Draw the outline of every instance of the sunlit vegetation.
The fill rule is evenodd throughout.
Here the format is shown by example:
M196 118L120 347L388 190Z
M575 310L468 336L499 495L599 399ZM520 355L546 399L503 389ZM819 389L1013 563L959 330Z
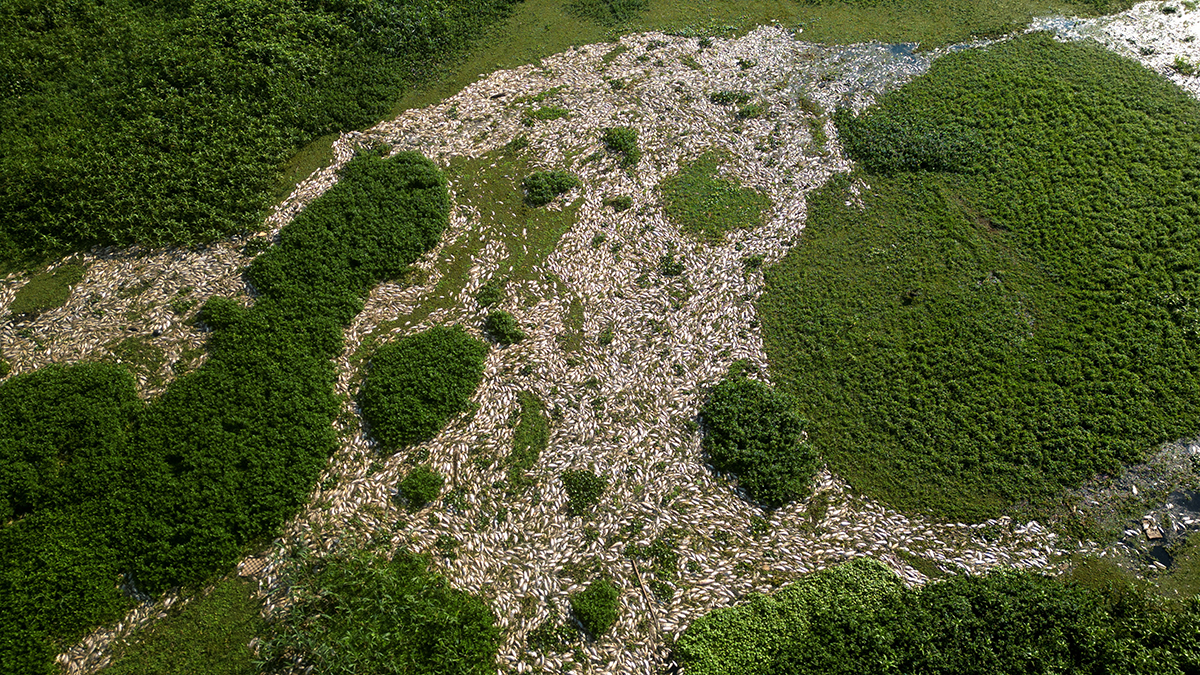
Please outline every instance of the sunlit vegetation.
M620 166L625 167L635 166L640 161L641 153L637 140L637 130L629 127L615 127L604 129L602 138L606 148L620 156Z
M549 423L545 415L545 405L533 392L523 391L518 394L519 409L517 425L514 431L512 449L506 460L508 484L519 490L529 486L533 482L527 475L536 465L541 453L547 447L549 439Z
M806 424L795 412L792 398L768 385L738 373L730 375L713 388L700 412L705 428L703 447L714 470L736 474L739 483L755 501L775 506L807 496L818 465L817 450L803 438Z
M602 578L594 581L583 591L571 596L570 605L573 613L589 636L596 639L608 632L618 617L619 590L607 579Z
M485 330L492 339L502 345L510 345L522 341L526 336L525 332L521 329L515 317L507 311L499 310L489 313L485 323Z
M608 485L608 478L595 473L593 468L586 470L571 470L563 471L560 477L564 487L568 494L567 512L573 516L582 516L587 514L599 501Z
M36 275L19 289L9 306L9 311L14 317L31 318L45 311L63 306L68 299L73 285L82 280L85 273L84 267L75 263L61 266L52 272L44 272Z
M558 196L574 188L579 187L581 183L576 176L562 171L539 171L528 176L522 182L526 203L531 206L542 206L551 202Z
M370 433L392 450L430 439L442 429L453 415L467 410L471 396L482 381L487 345L471 336L458 326L436 327L380 347L371 358L358 399L364 418L370 426Z
M493 675L496 671L496 656L501 636L494 613L482 599L451 587L443 577L428 569L429 557L400 551L390 559L378 552L350 550L325 559L298 559L289 571L294 603L284 615L269 625L261 656L270 672L295 665L319 675L342 673L403 673L415 675Z
M718 170L727 155L711 150L694 161L681 167L679 172L663 180L660 187L667 217L678 225L683 233L695 236L704 241L717 244L724 240L725 233L737 229L761 226L771 205L769 197L751 188L741 186L734 180L718 176Z
M301 212L282 232L280 243L256 259L248 272L260 295L249 310L226 298L210 299L201 315L211 330L207 361L194 372L177 378L164 395L143 408L125 367L98 363L53 367L6 379L0 387L0 453L7 515L0 536L0 661L5 672L49 673L57 645L76 638L93 625L116 618L129 602L113 585L121 573L145 593L196 584L230 568L251 542L266 536L301 505L337 443L332 423L340 407L333 393L334 372L330 359L342 351L342 328L355 316L370 286L403 270L437 241L448 220L448 197L441 173L420 155L402 154L388 160L368 154L345 165L339 183Z
M221 581L209 592L200 594L178 612L149 628L127 646L117 646L114 650L114 662L103 671L111 675L174 675L180 673L192 675L249 675L258 671L250 645L251 640L263 634L266 625L260 615L261 603L255 596L250 581L234 578Z
M1120 672L1191 673L1200 665L1195 646L1200 624L1200 602L1193 602L1183 612L1170 612L1130 587L1098 590L1023 571L998 571L982 576L959 576L915 588L906 588L889 568L869 559L861 559L807 576L771 596L752 594L746 603L715 610L693 623L676 644L676 651L688 673L734 675L789 673L795 675L881 673L933 675Z
M257 228L291 155L311 141L332 132L365 127L386 116L400 91L471 41L512 8L512 0L462 0L441 4L394 5L373 0L307 4L281 0L191 0L143 3L86 1L65 5L50 3L8 3L0 13L0 71L8 74L0 85L0 218L0 261L97 243L193 243Z
M444 486L445 480L442 475L426 466L418 466L409 472L399 485L399 497L403 500L410 510L417 510L434 501L440 494Z
M836 179L809 199L808 223L799 246L767 273L767 290L760 305L774 381L797 398L799 413L812 420L812 437L835 471L857 488L897 506L957 518L984 518L1015 508L1035 510L1053 504L1060 489L1137 459L1157 443L1195 433L1200 427L1200 302L1200 112L1197 102L1151 71L1088 43L1059 44L1046 35L1031 35L988 48L954 53L853 122L840 115L856 157L876 169L854 176L865 181L862 212L851 202L847 179ZM969 162L952 150L970 138Z

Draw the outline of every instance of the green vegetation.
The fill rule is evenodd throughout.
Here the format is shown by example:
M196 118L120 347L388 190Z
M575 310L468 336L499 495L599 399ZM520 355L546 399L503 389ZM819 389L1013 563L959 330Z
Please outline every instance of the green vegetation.
M647 10L649 5L648 0L572 0L566 7L567 11L577 17L593 21L603 26L610 27L631 23L639 18Z
M257 228L290 156L312 140L338 131L362 128L386 116L400 90L461 49L512 8L513 0L457 0L445 3L396 5L372 0L307 5L283 0L189 0L153 2L83 0L72 4L8 4L0 13L0 72L8 73L0 90L0 148L0 259L9 264L35 255L99 243L190 244Z
M870 173L885 174L923 170L932 171L970 171L979 169L981 139L965 127L961 120L934 122L914 112L895 113L886 108L858 118L842 107L833 114L840 138L847 153L857 161L862 169Z
M510 345L522 341L526 336L513 315L506 311L498 310L489 313L485 325L486 332L495 340L502 345Z
M523 391L518 394L519 416L516 428L514 432L512 449L506 461L508 483L519 491L533 482L526 474L535 467L542 451L547 447L549 439L549 424L545 414L545 405L533 392Z
M713 103L719 105L742 105L747 103L751 100L752 96L749 92L737 91L720 91L709 94L709 100Z
M766 105L760 102L745 104L739 108L737 112L737 118L741 120L750 119L761 117L767 113L767 109Z
M640 161L641 152L637 142L638 135L637 130L629 127L614 127L603 129L603 142L608 150L621 155L620 165L625 168L634 166Z
M338 183L299 214L282 232L280 243L253 261L248 274L260 294L249 310L224 297L209 299L201 315L211 329L207 360L199 369L176 379L164 395L142 408L128 370L109 364L81 364L65 368L52 367L7 380L1 386L0 457L8 507L19 519L0 528L0 558L7 563L0 577L0 671L39 673L51 670L57 642L74 639L96 624L116 618L128 603L112 583L122 572L144 592L156 593L173 586L198 584L231 567L250 543L267 536L302 504L337 443L333 422L340 407L334 392L333 357L342 351L342 333L373 285L400 272L436 243L449 218L445 182L434 165L419 155L404 153L387 160L367 154L345 165Z
M701 410L701 417L706 427L702 445L715 470L737 474L740 487L745 488L753 500L773 506L806 497L809 493L813 477L818 467L818 456L813 446L803 440L805 421L795 413L793 399L767 385L739 374L731 374L711 390Z
M978 139L977 172L899 171L868 175L862 210L846 205L848 180L836 180L810 197L808 222L802 242L766 274L768 287L759 306L775 382L798 399L798 411L813 422L812 438L835 471L859 489L902 509L931 512L952 519L983 519L1013 508L1051 508L1062 488L1136 460L1154 444L1196 433L1200 425L1200 220L1200 109L1193 99L1141 66L1086 43L1061 44L1037 34L939 59L929 73L890 95L853 127L870 130L874 114L899 125L921 118L954 135L964 131Z
M604 203L615 211L619 212L629 209L632 205L632 198L627 195L619 195L606 199Z
M522 183L526 203L531 206L540 206L550 203L556 197L572 189L581 185L579 179L573 175L562 171L541 171L529 175Z
M124 365L136 376L145 376L149 384L157 386L162 383L161 371L165 363L165 355L163 350L150 342L143 336L132 336L105 345L109 353L109 360Z
M419 510L439 496L444 486L445 479L442 475L426 466L418 466L408 473L398 486L400 495L411 511Z
M36 275L18 290L9 306L10 313L15 317L32 318L45 311L63 306L69 297L72 287L83 279L86 270L82 265L68 264L58 268L53 272L44 272Z
M372 434L391 450L430 439L440 431L453 415L467 410L470 398L482 380L487 345L472 337L459 326L450 328L439 326L380 347L372 357L358 397L364 419L369 423Z
M476 297L477 302L482 306L486 307L499 302L503 299L503 293L504 283L496 279L491 279L482 286Z
M326 559L299 559L290 571L293 595L297 600L282 618L272 622L261 652L267 669L286 668L299 659L319 675L339 673L403 673L415 675L494 675L500 636L493 611L479 598L451 587L444 578L428 570L428 557L401 551L389 561L384 554L367 551L350 551Z
M587 470L571 470L563 471L561 475L562 482L568 494L568 513L573 516L584 516L591 507L598 503L608 484L608 478L596 474L593 469Z
M261 602L255 598L250 582L235 578L221 581L210 592L195 598L174 615L155 624L128 646L116 648L113 663L104 670L113 675L173 675L180 672L198 675L248 675L257 672L249 642L264 632L265 622L259 615Z
M571 609L585 630L594 640L608 632L617 619L619 606L619 590L607 579L601 578L591 583L585 590L570 597Z
M11 371L11 364L7 360L0 356L0 378L6 377Z
M920 588L906 589L889 569L871 559L861 559L807 576L770 597L753 593L745 604L714 610L692 624L676 644L676 652L688 673L706 675L886 673L944 675L1042 673L1191 673L1200 665L1194 637L1200 628L1200 600L1179 615L1161 610L1146 599L1127 596L1122 603L1098 591L1027 572L1003 570L979 577L959 576Z
M533 109L526 109L523 113L522 120L524 124L531 125L536 121L545 121L563 118L569 116L569 111L564 108L556 106L546 106Z
M680 226L682 232L693 235L711 244L718 244L724 240L725 232L736 229L759 227L765 222L765 216L771 205L767 196L753 189L739 186L734 180L717 177L717 171L725 156L715 151L709 151L691 163L680 167L679 173L664 179L660 187L664 201L664 209L667 217Z

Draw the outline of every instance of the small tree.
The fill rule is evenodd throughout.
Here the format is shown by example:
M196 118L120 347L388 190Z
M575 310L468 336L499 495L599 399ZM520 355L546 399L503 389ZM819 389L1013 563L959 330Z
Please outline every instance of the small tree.
M637 141L638 132L634 129L629 127L606 128L603 133L603 140L608 150L622 155L620 163L622 167L628 167L636 165L640 159L641 154Z
M598 579L583 591L574 595L570 599L571 609L586 631L594 640L609 631L617 619L619 591L608 579Z
M560 171L547 171L545 172L536 172L527 177L522 183L526 203L532 206L541 206L549 203L556 197L582 184L575 175Z
M409 473L399 485L400 496L404 499L411 510L416 510L424 506L438 497L444 485L444 476L426 466L418 466Z
M499 343L505 345L510 345L521 341L527 336L519 326L514 316L507 311L499 310L490 313L485 324L485 329L489 335Z

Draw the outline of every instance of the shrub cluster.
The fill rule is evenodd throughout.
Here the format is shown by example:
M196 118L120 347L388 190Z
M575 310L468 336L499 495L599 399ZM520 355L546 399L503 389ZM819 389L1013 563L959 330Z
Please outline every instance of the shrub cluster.
M249 310L227 299L214 298L205 305L201 316L212 329L208 360L197 370L175 380L163 396L142 408L127 370L115 365L87 364L41 370L6 380L0 387L0 418L0 466L13 467L4 479L6 508L22 518L0 530L0 560L15 561L0 576L0 671L38 673L53 668L52 639L70 639L126 606L112 582L122 571L147 593L200 582L232 566L248 542L266 536L301 505L337 443L332 423L338 411L331 358L342 352L342 327L354 317L371 285L401 271L437 241L449 218L445 181L433 163L413 153L386 160L371 154L347 163L337 184L298 215L282 232L280 243L256 259L248 274L260 295Z
M767 287L760 304L766 348L777 383L799 400L799 412L813 421L813 439L835 471L856 487L901 509L931 511L952 520L992 518L1016 504L1049 509L1058 492L1097 473L1112 473L1158 443L1197 433L1200 423L1200 265L1200 105L1160 76L1107 51L1035 35L938 60L928 73L882 99L879 112L864 112L860 120L929 120L940 129L968 129L980 138L980 172L897 171L866 176L865 210L845 206L851 181L835 180L809 198L809 221L800 244L766 274Z
M485 323L485 330L494 340L503 345L510 345L522 341L526 336L513 315L506 311L498 310L489 313Z
M366 0L307 3L282 0L81 0L26 10L13 5L0 12L0 72L8 74L0 84L0 215L0 260L95 243L193 243L256 228L276 186L280 168L296 150L313 139L340 130L365 128L387 114L399 91L465 46L514 5L514 0L459 0L401 3Z
M441 474L425 466L418 466L408 473L398 486L400 495L404 500L410 510L418 510L438 497L444 485L445 479Z
M289 669L298 662L318 675L341 673L403 673L415 675L494 675L500 636L494 613L482 599L451 587L444 578L428 570L429 558L401 551L389 562L383 555L367 551L350 551L329 559L297 561L290 572L293 596L298 600L287 613L269 626L260 654L268 669Z
M575 616L588 634L594 639L598 638L608 632L617 619L619 591L609 580L601 578L593 582L583 591L571 596L570 605Z
M487 345L472 337L459 326L449 327L438 326L379 348L371 358L358 398L363 417L370 425L371 433L390 450L427 440L436 435L452 416L468 409L470 398L482 380Z
M561 475L562 482L568 494L568 513L575 516L582 516L593 506L598 503L608 484L608 478L596 474L590 470L571 470L563 471Z
M603 141L607 149L621 155L621 167L629 167L634 166L640 161L641 152L637 142L638 133L636 129L627 127L604 128L603 135Z
M978 167L978 159L983 153L978 135L971 132L960 123L952 121L939 123L920 115L894 113L886 109L877 109L857 117L843 107L834 112L833 118L838 130L838 135L847 154L869 172L883 174L905 171L968 171Z
M525 201L532 206L540 206L550 203L556 197L582 184L574 175L560 171L543 171L533 173L524 180L522 185L525 195Z
M703 446L715 470L737 474L740 484L755 501L774 506L806 496L809 492L813 477L818 467L818 457L815 448L803 439L805 422L794 410L795 402L788 396L767 385L739 374L728 377L714 387L700 412L706 431L703 440Z
M871 559L861 559L807 576L771 596L753 594L745 604L715 610L694 622L676 644L676 652L688 673L699 675L835 674L890 673L910 675L999 675L1025 673L1190 673L1200 665L1194 639L1200 627L1200 601L1194 601L1182 614L1170 614L1147 603L1109 603L1104 593L1025 571L997 571L984 576L962 576L916 588L905 588L889 569Z

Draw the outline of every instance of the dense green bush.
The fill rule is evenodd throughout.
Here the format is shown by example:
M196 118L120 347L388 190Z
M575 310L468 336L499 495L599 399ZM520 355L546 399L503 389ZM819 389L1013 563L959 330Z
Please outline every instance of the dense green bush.
M230 568L249 542L265 537L299 508L338 442L332 424L340 406L334 394L335 371L330 360L342 351L341 329L352 319L373 283L396 274L437 241L448 220L448 194L439 170L422 156L406 154L387 160L368 154L345 165L338 183L298 215L282 232L280 243L256 259L248 275L260 293L251 309L224 298L210 299L201 314L211 330L206 364L174 381L165 394L142 409L128 371L118 366L91 364L46 369L6 380L0 387L0 447L5 508L24 517L0 530L0 559L8 561L0 585L0 672L33 672L53 668L51 640L71 640L99 621L113 619L126 603L112 586L119 573L126 573L140 589L154 594L171 586L196 584Z
M459 326L449 327L439 326L380 347L370 360L366 376L358 397L364 419L370 424L371 433L390 450L427 440L435 436L453 415L467 410L470 398L482 380L487 345L472 337Z
M282 165L301 145L330 132L366 127L387 115L402 88L436 71L430 64L445 60L513 6L515 0L461 0L397 3L368 0L301 2L288 0L80 0L69 3L5 3L0 15L0 148L0 261L92 243L191 243L255 228L270 200Z
M607 579L602 578L592 582L584 591L575 594L570 597L570 605L575 617L579 620L586 632L594 639L598 638L607 633L617 619L619 606L619 590Z
M479 304L484 307L500 302L503 298L504 292L504 283L498 280L492 279L485 283L476 295L476 299Z
M746 489L752 499L773 506L805 497L808 493L819 462L816 451L803 437L806 423L794 410L795 403L789 396L765 384L739 375L729 376L713 388L700 412L705 426L703 446L715 470L737 474L740 485Z
M984 153L979 137L966 129L962 123L953 121L937 122L922 115L910 114L894 114L886 109L876 110L857 118L845 108L839 108L833 115L844 150L867 171L884 174L902 171L965 171L977 168L979 159Z
M68 299L73 285L82 280L86 269L81 265L69 264L60 267L53 272L46 272L36 275L18 290L8 308L11 314L18 317L33 317L45 311L64 305Z
M749 102L753 97L749 92L739 91L719 91L710 93L709 100L713 103L719 105L743 105Z
M640 161L641 153L637 140L638 136L637 130L629 127L616 127L603 129L603 141L607 149L621 155L621 167L629 167L634 166Z
M494 340L503 345L510 345L522 341L526 336L513 315L506 311L498 310L489 313L485 323L485 330Z
M298 661L312 667L315 674L356 673L402 673L414 675L494 675L500 636L493 611L479 598L451 587L444 578L428 570L428 557L399 551L390 562L382 554L352 550L332 558L296 561L290 573L291 589L297 602L271 625L261 653L268 669L286 667Z
M410 510L416 510L435 500L439 495L444 485L444 477L439 473L425 466L418 466L408 473L398 486L400 495L407 503Z
M555 197L581 185L579 179L573 175L562 171L543 171L533 173L524 180L522 185L525 195L525 201L532 206L540 206L550 203Z
M864 558L807 576L770 597L753 593L746 603L713 611L693 623L676 644L676 653L689 673L696 675L817 675L876 673L902 675L997 675L1027 673L1191 673L1200 665L1196 638L1200 625L1200 603L1176 616L1145 603L1110 614L1102 593L1029 572L1003 570L979 577L961 576L909 590L883 565Z
M1052 508L1060 491L1098 473L1113 473L1157 443L1197 433L1200 422L1200 105L1159 75L1087 42L1061 43L1035 33L982 49L953 54L858 118L867 128L876 114L893 121L920 119L979 137L978 172L897 171L864 175L863 210L848 205L850 180L837 179L808 198L809 220L800 244L766 274L767 288L760 303L765 344L776 383L798 399L798 412L813 421L813 439L833 469L857 488L900 507L958 519L989 518L1017 505L1030 509Z
M593 506L598 503L608 484L607 477L597 475L592 469L587 470L571 470L563 471L560 477L568 495L568 513L575 516L582 516Z

